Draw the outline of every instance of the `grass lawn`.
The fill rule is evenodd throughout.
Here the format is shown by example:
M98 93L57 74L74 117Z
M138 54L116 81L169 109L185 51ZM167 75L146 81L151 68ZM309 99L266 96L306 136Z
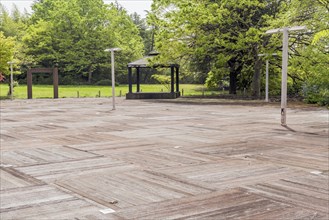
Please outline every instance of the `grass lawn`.
M112 91L111 86L105 86L83 85L80 86L76 85L72 86L68 85L59 85L59 98L76 98L79 96L80 98L87 97L99 97L99 93L101 97L108 97L112 96ZM203 95L203 90L205 95L212 95L219 94L219 91L207 91L203 85L185 84L180 84L180 91L184 93L183 96ZM53 89L52 85L33 85L33 98L53 98ZM154 85L142 84L141 87L142 92L166 92L169 90L163 85L158 84ZM14 97L18 99L27 99L27 85L20 85L14 89ZM116 96L120 96L120 93L123 97L128 91L128 85L121 85L116 87ZM2 99L7 98L8 88L9 90L8 84L0 84L0 98ZM133 91L137 91L135 87L133 87Z

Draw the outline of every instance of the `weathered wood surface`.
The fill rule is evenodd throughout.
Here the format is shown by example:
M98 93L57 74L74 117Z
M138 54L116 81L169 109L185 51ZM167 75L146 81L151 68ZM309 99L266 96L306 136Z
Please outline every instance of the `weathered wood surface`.
M60 100L29 100L1 101L0 219L159 219L329 219L329 110L316 108L291 108L288 112L288 129L280 126L279 106L271 104L263 105L256 102L244 103L217 100L194 100L178 99L174 101L142 101L118 99L117 110L111 111L112 102L108 99L64 99Z

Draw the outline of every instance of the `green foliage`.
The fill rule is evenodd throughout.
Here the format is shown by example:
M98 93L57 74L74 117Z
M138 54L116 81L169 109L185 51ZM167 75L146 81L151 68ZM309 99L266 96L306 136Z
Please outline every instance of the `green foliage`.
M207 77L207 73L223 72L226 76L230 76L232 84L230 92L235 93L237 88L243 88L250 85L256 71L253 67L258 58L257 54L262 50L262 29L266 24L263 15L271 16L279 11L274 9L276 8L265 1L251 0L216 1L180 0L165 1L163 0L155 0L152 9L152 13L149 17L149 23L154 24L158 29L156 36L156 47L161 53L161 58L162 62L174 61L179 63L183 66L188 66L189 72L197 72L203 79L203 83ZM208 85L211 79L218 80L216 77L208 77ZM260 64L257 70L259 73Z
M105 85L103 86L108 85L112 85L112 81L109 79L103 79L105 80L101 80L95 83L97 84L94 85Z
M306 101L312 103L317 103L328 106L329 71L328 73L329 59L329 53L328 49L329 41L328 35L329 25L328 21L329 19L329 1L325 0L317 0L313 1L301 0L293 0L286 3L281 9L280 15L270 23L273 28L276 28L284 26L305 25L311 31L297 33L291 32L289 45L290 47L290 59L288 73L291 83L290 91L292 91L296 94L300 94L304 96ZM269 46L274 45L281 45L281 39L274 36L271 40Z
M201 79L206 79L206 85L213 88L218 86L221 78L230 77L230 93L235 93L235 89L246 89L259 97L260 85L266 85L261 77L262 69L262 61L265 61L265 57L259 58L258 53L278 53L280 58L280 51L282 43L282 35L278 34L270 36L262 34L268 29L299 25L306 25L310 31L306 33L290 33L290 54L288 91L293 95L306 95L311 93L302 93L302 86L315 84L319 94L325 95L328 85L320 82L325 82L328 77L328 39L327 35L329 15L328 9L329 2L325 0L308 1L304 0L293 0L289 1L279 0L259 0L206 0L202 1L194 0L154 0L152 7L152 13L148 16L149 23L157 27L156 40L156 46L161 55L158 62L175 61L192 73L196 73ZM270 93L279 94L281 85L281 59L273 59L270 72Z
M29 17L27 12L21 13L15 4L13 10L9 13L0 2L0 73L7 75L7 82L11 81L9 76L10 72L10 65L6 62L14 61L13 68L14 80L17 75L21 74L24 68L23 65L31 60L24 52L25 50L24 46L22 43L22 37L26 30ZM8 88L9 90L8 94L10 94L10 85Z
M318 43L318 41L319 43L321 39L329 39L329 29L327 30L323 30L317 33L317 35L316 33L312 42L313 45Z
M15 39L12 37L5 37L3 33L3 32L0 31L0 72L6 75L8 75L10 74L9 65L6 63L13 60L15 48L14 47L15 43Z
M156 81L162 85L164 85L169 92L170 89L170 85L171 81L170 76L166 75L157 74L153 74L152 77L152 79L156 80Z
M139 34L143 40L144 45L144 49L145 55L148 55L153 49L153 44L152 46L153 41L152 37L153 33L153 31L152 27L149 27L146 22L146 19L142 19L140 15L139 16L136 12L131 15L130 16L133 22L136 26L138 28Z
M123 51L116 53L117 74L124 74L126 68L125 64L136 58L141 56L143 51L143 44L137 28L125 11L114 4L107 5L101 0L46 0L34 3L33 8L34 12L31 18L31 23L23 40L27 48L26 53L33 57L36 64L41 66L50 67L58 63L61 72L68 76L73 75L77 75L81 78L86 78L91 84L94 75L103 71L102 69L110 68L110 54L103 51L107 48L120 47Z
M108 79L105 79L101 80L95 83L95 85L108 86L112 86L112 80ZM120 84L117 82L115 82L115 86L119 86Z
M28 21L28 16L25 12L24 14L20 13L16 5L14 3L14 7L10 15L8 12L0 2L0 31L2 31L6 37L17 37L19 40L22 36L26 28L26 24Z

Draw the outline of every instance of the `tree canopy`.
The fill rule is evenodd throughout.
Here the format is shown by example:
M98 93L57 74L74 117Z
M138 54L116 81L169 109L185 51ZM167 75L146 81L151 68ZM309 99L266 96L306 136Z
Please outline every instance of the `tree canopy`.
M59 0L45 0L36 2L32 7L34 11L31 18L31 24L28 28L23 40L27 47L27 54L33 56L36 63L45 66L51 66L57 64L66 75L76 75L88 78L88 82L92 81L93 73L101 71L103 67L108 67L108 59L109 55L103 51L107 48L118 47L122 48L118 59L118 63L126 63L133 59L141 56L143 52L143 44L137 28L132 21L126 11L119 8L113 4L109 5L105 5L102 0L73 0L69 1Z
M4 36L3 32L0 31L0 73L7 75L9 74L8 64L7 64L8 62L13 60L14 56L14 49L15 41L13 37L8 37L8 38Z
M300 94L315 75L320 74L320 78L328 78L328 71L322 68L328 64L327 32L328 28L328 0L318 0L314 2L303 0L280 1L272 0L154 0L151 13L148 19L149 23L157 27L156 40L156 47L161 53L160 59L164 62L169 59L174 60L184 66L186 73L196 75L201 82L205 82L207 86L215 87L225 81L229 81L231 94L235 94L239 90L248 90L256 97L260 96L262 65L262 61L258 54L276 52L281 53L282 41L281 36L264 36L265 31L269 29L295 25L307 25L309 32L294 35L290 42L290 54L293 59L290 60L290 91ZM274 60L272 70L276 72L275 79L271 80L272 90L279 90L280 70L279 72L280 62ZM310 59L306 62L307 57L311 57L315 60ZM308 71L305 69L313 69Z

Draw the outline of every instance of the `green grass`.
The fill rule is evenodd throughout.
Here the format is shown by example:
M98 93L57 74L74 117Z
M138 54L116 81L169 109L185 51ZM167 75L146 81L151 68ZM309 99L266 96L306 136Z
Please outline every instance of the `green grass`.
M59 98L77 98L79 94L79 98L88 97L98 97L100 92L100 97L108 97L112 96L112 90L111 86L103 86L85 85L77 86L63 85L59 85ZM184 96L196 96L204 94L206 96L219 94L219 91L207 91L203 85L186 84L182 84L180 87L180 91L184 93ZM52 85L33 85L32 92L33 90L33 98L53 98L53 89ZM142 92L169 92L165 85L155 84L157 85L142 84L141 87ZM27 85L20 85L14 89L14 97L17 99L27 99ZM121 85L116 87L116 96L122 95L123 97L128 91L128 85ZM0 84L0 95L1 99L7 98L8 88L9 90L8 84ZM133 87L133 91L136 91L136 87Z

